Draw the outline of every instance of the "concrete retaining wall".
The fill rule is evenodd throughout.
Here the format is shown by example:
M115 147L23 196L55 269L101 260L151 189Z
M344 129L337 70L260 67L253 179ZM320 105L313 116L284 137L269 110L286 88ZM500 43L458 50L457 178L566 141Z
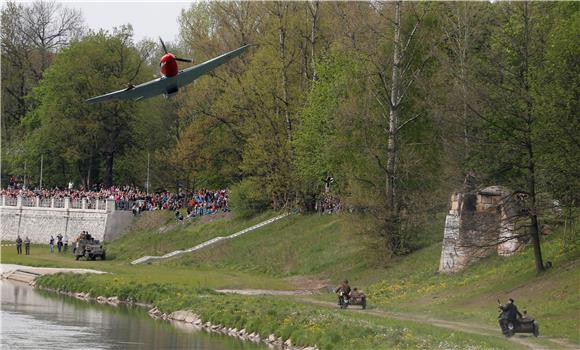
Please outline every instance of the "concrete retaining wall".
M108 213L107 218L104 236L104 241L110 241L120 237L124 233L128 230L131 225L134 217L131 211L122 211L116 210Z
M13 241L20 235L22 239L29 237L32 243L48 244L51 234L55 239L58 234L68 237L69 243L78 236L81 231L87 231L97 240L110 240L120 236L123 231L127 229L132 221L132 215L130 211L116 211L114 201L110 200L91 203L85 200L71 202L69 198L65 198L61 207L53 200L50 206L43 206L40 200L31 199L23 200L19 198L15 201L2 198L0 209L0 234L2 240Z

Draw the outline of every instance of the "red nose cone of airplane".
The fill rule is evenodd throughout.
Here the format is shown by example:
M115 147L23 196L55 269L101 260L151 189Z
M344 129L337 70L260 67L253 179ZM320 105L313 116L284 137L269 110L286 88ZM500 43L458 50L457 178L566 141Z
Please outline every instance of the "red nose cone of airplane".
M178 71L178 68L177 63L173 54L169 53L167 53L161 58L160 63L160 70L161 74L167 77L171 77L177 75Z

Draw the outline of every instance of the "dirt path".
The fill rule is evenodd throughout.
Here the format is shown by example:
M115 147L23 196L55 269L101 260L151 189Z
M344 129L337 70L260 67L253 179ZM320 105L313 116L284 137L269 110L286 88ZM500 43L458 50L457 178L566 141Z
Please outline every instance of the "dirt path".
M431 325L442 328L474 334L499 338L503 337L498 328L464 322L452 321L434 318L426 315L384 311L386 310L370 309L363 310L357 307L353 307L347 311L350 312L363 313L371 315ZM509 339L509 340L522 346L534 350L553 350L560 349L564 350L575 349L580 349L577 345L571 343L566 340L557 338L541 337L537 339L532 336L517 334ZM240 290L228 289L230 290L217 290L218 292L239 294L242 295L282 295L293 296L295 301L331 308L337 308L336 304L332 302L323 301L307 297L307 295L316 294L307 290L289 291L263 290L254 289Z
M245 289L241 290L231 289L218 289L217 292L229 294L234 294L254 296L259 295L268 295L287 296L310 295L314 294L314 292L307 290L294 290L290 291L286 290L274 290L252 289Z

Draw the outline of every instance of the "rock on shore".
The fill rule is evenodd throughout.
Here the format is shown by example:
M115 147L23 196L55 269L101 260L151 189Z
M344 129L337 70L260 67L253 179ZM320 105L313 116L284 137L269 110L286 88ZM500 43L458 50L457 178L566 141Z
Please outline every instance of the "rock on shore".
M273 334L271 334L267 337L263 337L259 334L255 332L250 333L245 329L238 330L238 329L224 326L219 324L215 325L210 322L203 322L200 316L190 311L182 310L176 311L169 314L162 313L158 308L154 307L148 311L149 315L154 318L158 318L188 323L201 330L212 333L218 333L238 338L244 341L250 341L256 343L262 342L278 349L297 350L318 350L318 346L308 347L295 346L291 339L284 339Z

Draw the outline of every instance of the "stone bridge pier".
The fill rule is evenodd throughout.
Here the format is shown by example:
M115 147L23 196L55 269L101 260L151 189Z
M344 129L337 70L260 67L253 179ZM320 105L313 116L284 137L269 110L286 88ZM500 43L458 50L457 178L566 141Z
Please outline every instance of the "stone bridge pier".
M456 192L451 195L449 206L449 211L446 217L442 251L440 260L439 271L446 273L454 273L463 270L470 264L481 258L495 254L506 256L514 253L522 247L524 243L517 234L516 221L519 211L519 205L512 195L512 191L500 186L491 186L480 190L467 193Z

